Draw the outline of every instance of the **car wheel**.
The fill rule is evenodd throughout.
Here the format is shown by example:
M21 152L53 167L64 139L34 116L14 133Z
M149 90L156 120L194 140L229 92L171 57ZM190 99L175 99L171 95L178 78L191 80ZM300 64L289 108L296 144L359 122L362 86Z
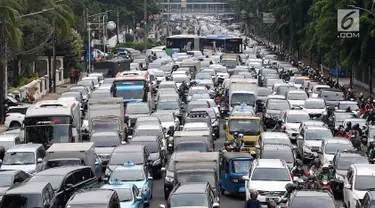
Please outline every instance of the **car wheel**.
M217 130L215 135L216 139L219 139L220 137L220 130Z
M164 196L165 200L168 200L169 194L170 193L164 192Z
M221 195L225 195L225 191L220 185L220 191Z
M20 123L16 121L12 121L10 125L9 124L9 128L20 128L21 126L21 124Z

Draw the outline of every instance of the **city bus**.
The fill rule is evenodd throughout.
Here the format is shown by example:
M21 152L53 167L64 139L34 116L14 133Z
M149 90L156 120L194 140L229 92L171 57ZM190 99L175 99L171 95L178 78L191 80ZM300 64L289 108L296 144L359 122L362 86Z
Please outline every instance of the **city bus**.
M167 53L168 55L172 55L174 53L191 51L195 50L196 51L201 50L200 41L200 36L196 35L174 35L166 38L166 47Z
M214 52L219 51L225 53L233 53L238 54L243 52L243 39L240 37L229 36L217 35L210 35L203 37L201 40L202 49L210 50L214 50Z
M151 97L151 93L149 81L149 75L147 71L124 71L118 73L115 78L112 86L111 91L113 97L122 97L124 104L131 102L147 102L152 101Z

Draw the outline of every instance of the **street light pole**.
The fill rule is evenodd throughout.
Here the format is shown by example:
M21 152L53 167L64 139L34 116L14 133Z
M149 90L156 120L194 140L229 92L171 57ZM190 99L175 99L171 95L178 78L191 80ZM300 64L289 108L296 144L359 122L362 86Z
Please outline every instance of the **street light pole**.
M88 62L88 73L91 73L91 24L89 21L87 24L88 27L87 31L88 29L88 52L87 56Z
M148 28L147 19L148 19L147 12L147 0L144 0L144 49L146 52L147 48L147 42L148 34L148 30L147 26Z

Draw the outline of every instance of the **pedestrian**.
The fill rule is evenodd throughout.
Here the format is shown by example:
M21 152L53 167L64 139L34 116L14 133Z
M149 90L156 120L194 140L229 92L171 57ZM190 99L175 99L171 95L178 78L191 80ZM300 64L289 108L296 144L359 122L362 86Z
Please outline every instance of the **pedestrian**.
M70 67L70 80L71 84L75 83L76 73L76 71L74 67Z
M250 197L245 203L244 208L260 208L262 207L260 201L257 199L258 195L258 191L255 189L251 189L250 192Z
M80 76L81 74L80 70L76 70L75 76L74 83L76 83L80 80Z

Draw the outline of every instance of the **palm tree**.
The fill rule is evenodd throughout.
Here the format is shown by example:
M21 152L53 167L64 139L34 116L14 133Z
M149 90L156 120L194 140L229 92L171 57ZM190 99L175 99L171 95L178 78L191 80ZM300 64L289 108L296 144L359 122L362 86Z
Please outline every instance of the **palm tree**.
M22 8L18 1L14 0L0 0L0 25L1 29L0 34L16 47L20 46L22 42L22 33L17 26L16 21L17 23L17 17L19 17L19 12Z

